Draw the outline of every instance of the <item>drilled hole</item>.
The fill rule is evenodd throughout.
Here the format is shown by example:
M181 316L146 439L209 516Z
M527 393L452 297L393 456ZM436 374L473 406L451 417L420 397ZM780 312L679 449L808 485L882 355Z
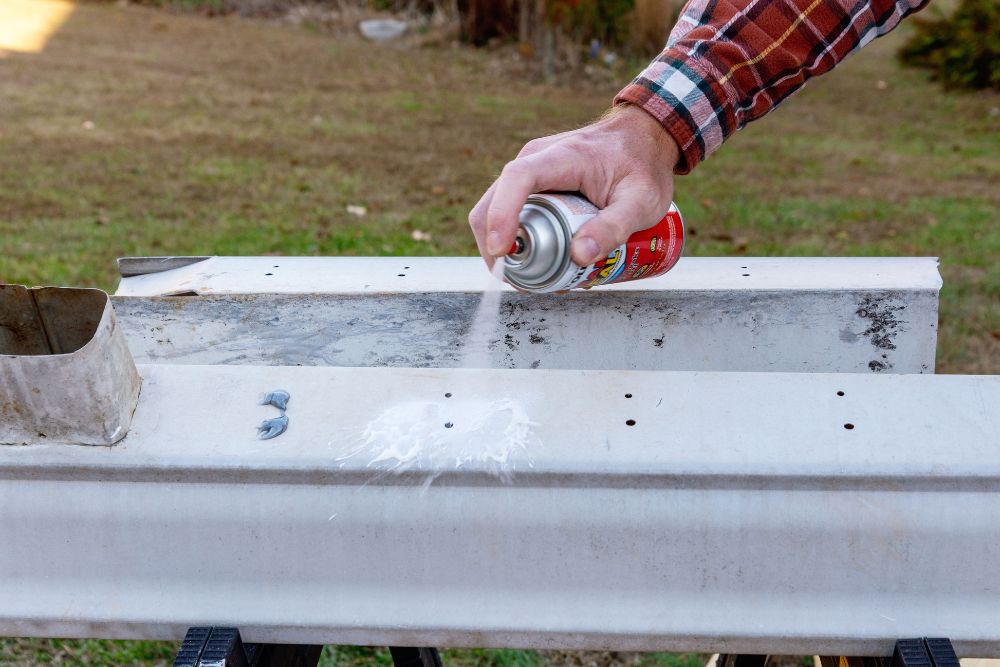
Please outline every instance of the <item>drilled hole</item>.
M408 266L404 266L405 271L406 270L408 270L412 267Z
M837 396L841 396L841 397L845 395L845 392L841 390L840 390L836 392Z
M632 394L630 393L626 393L625 396L625 398L632 398Z
M396 275L398 275L398 277L405 277L406 274L401 273Z
M453 397L451 392L447 392L443 395L447 398Z
M453 427L453 422L447 422L444 424L445 428L449 428L449 429Z
M739 268L744 269L748 269L748 266L742 266Z
M273 276L273 274L271 273L265 273L265 276Z
M749 277L750 275L751 274L745 273L741 275L744 277Z
M279 268L279 265L273 265L273 268Z
M855 428L854 424L850 423L845 423L844 426L844 428L848 430L852 430Z
M633 419L629 419L624 423L629 426L634 426L636 423L637 422Z

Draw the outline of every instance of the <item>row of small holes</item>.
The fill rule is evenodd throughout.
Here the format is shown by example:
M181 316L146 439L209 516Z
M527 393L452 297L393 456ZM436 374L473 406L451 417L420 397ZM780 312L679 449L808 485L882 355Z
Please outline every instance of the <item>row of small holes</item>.
M268 272L270 273L265 273L265 276L273 276L273 273L272 273ZM279 265L273 265L273 268L279 268Z
M632 419L627 419L625 423L629 426L632 426L636 425L636 420ZM848 430L852 430L855 428L853 423L845 423L844 428ZM446 422L444 426L447 428L453 428L453 422ZM447 392L443 395L447 398L453 397L451 392ZM837 391L837 396L843 396L846 394L842 391ZM626 393L624 398L632 398L632 393Z
M847 430L853 430L856 426L852 423L846 423L842 426ZM835 394L839 397L845 396L845 392L842 390L838 390Z
M399 277L404 277L407 275L404 273L400 273L396 275ZM408 266L404 266L404 270L408 270L411 268Z

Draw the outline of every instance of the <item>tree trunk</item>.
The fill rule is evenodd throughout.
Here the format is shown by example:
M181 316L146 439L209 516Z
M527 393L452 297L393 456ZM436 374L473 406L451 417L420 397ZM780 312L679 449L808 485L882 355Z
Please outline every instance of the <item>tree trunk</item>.
M461 21L462 38L477 45L484 45L492 38L512 35L519 31L519 21L512 2L505 0L457 0L457 5Z
M555 28L548 22L544 22L542 29L542 73L546 81L550 81L554 79L555 71L556 41Z
M519 0L518 4L519 16L519 32L518 30L519 42L522 45L527 45L531 43L531 4L530 0Z

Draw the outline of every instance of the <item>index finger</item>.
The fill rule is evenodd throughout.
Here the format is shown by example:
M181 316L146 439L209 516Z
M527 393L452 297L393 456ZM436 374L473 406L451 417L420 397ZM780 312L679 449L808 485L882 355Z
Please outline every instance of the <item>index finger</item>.
M496 187L486 215L486 246L490 255L499 256L506 254L514 240L519 221L519 214L528 196L534 193L549 190L579 190L580 176L576 173L578 160L569 159L559 147L551 147L534 154L518 158L507 164L494 185Z
M494 195L496 188L495 181L484 194L470 212L468 218L470 226L472 229L479 251L487 265L491 269L496 259L487 252L485 239L486 233L486 214Z

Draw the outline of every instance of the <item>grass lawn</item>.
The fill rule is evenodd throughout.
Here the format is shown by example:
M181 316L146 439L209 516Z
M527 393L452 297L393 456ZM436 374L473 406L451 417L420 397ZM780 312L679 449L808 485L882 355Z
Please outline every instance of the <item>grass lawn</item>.
M149 254L428 255L475 254L465 214L501 167L529 138L581 125L604 110L617 86L582 81L548 87L520 79L492 53L448 46L375 45L300 28L234 19L212 19L102 3L78 6L41 52L0 54L0 281L33 284L77 284L114 289L116 256ZM938 255L943 275L938 371L1000 374L1000 94L945 93L920 72L900 69L894 58L901 34L877 41L831 75L815 82L776 113L743 131L692 175L678 180L676 199L690 226L689 253L697 255ZM146 642L10 640L0 644L0 664L168 665L175 645ZM463 651L448 653L454 663L495 667L533 667L540 663L687 667L694 657ZM386 664L387 654L357 649L328 650L325 664ZM349 204L368 208L363 219L345 212ZM412 239L416 230L430 234L430 242Z

